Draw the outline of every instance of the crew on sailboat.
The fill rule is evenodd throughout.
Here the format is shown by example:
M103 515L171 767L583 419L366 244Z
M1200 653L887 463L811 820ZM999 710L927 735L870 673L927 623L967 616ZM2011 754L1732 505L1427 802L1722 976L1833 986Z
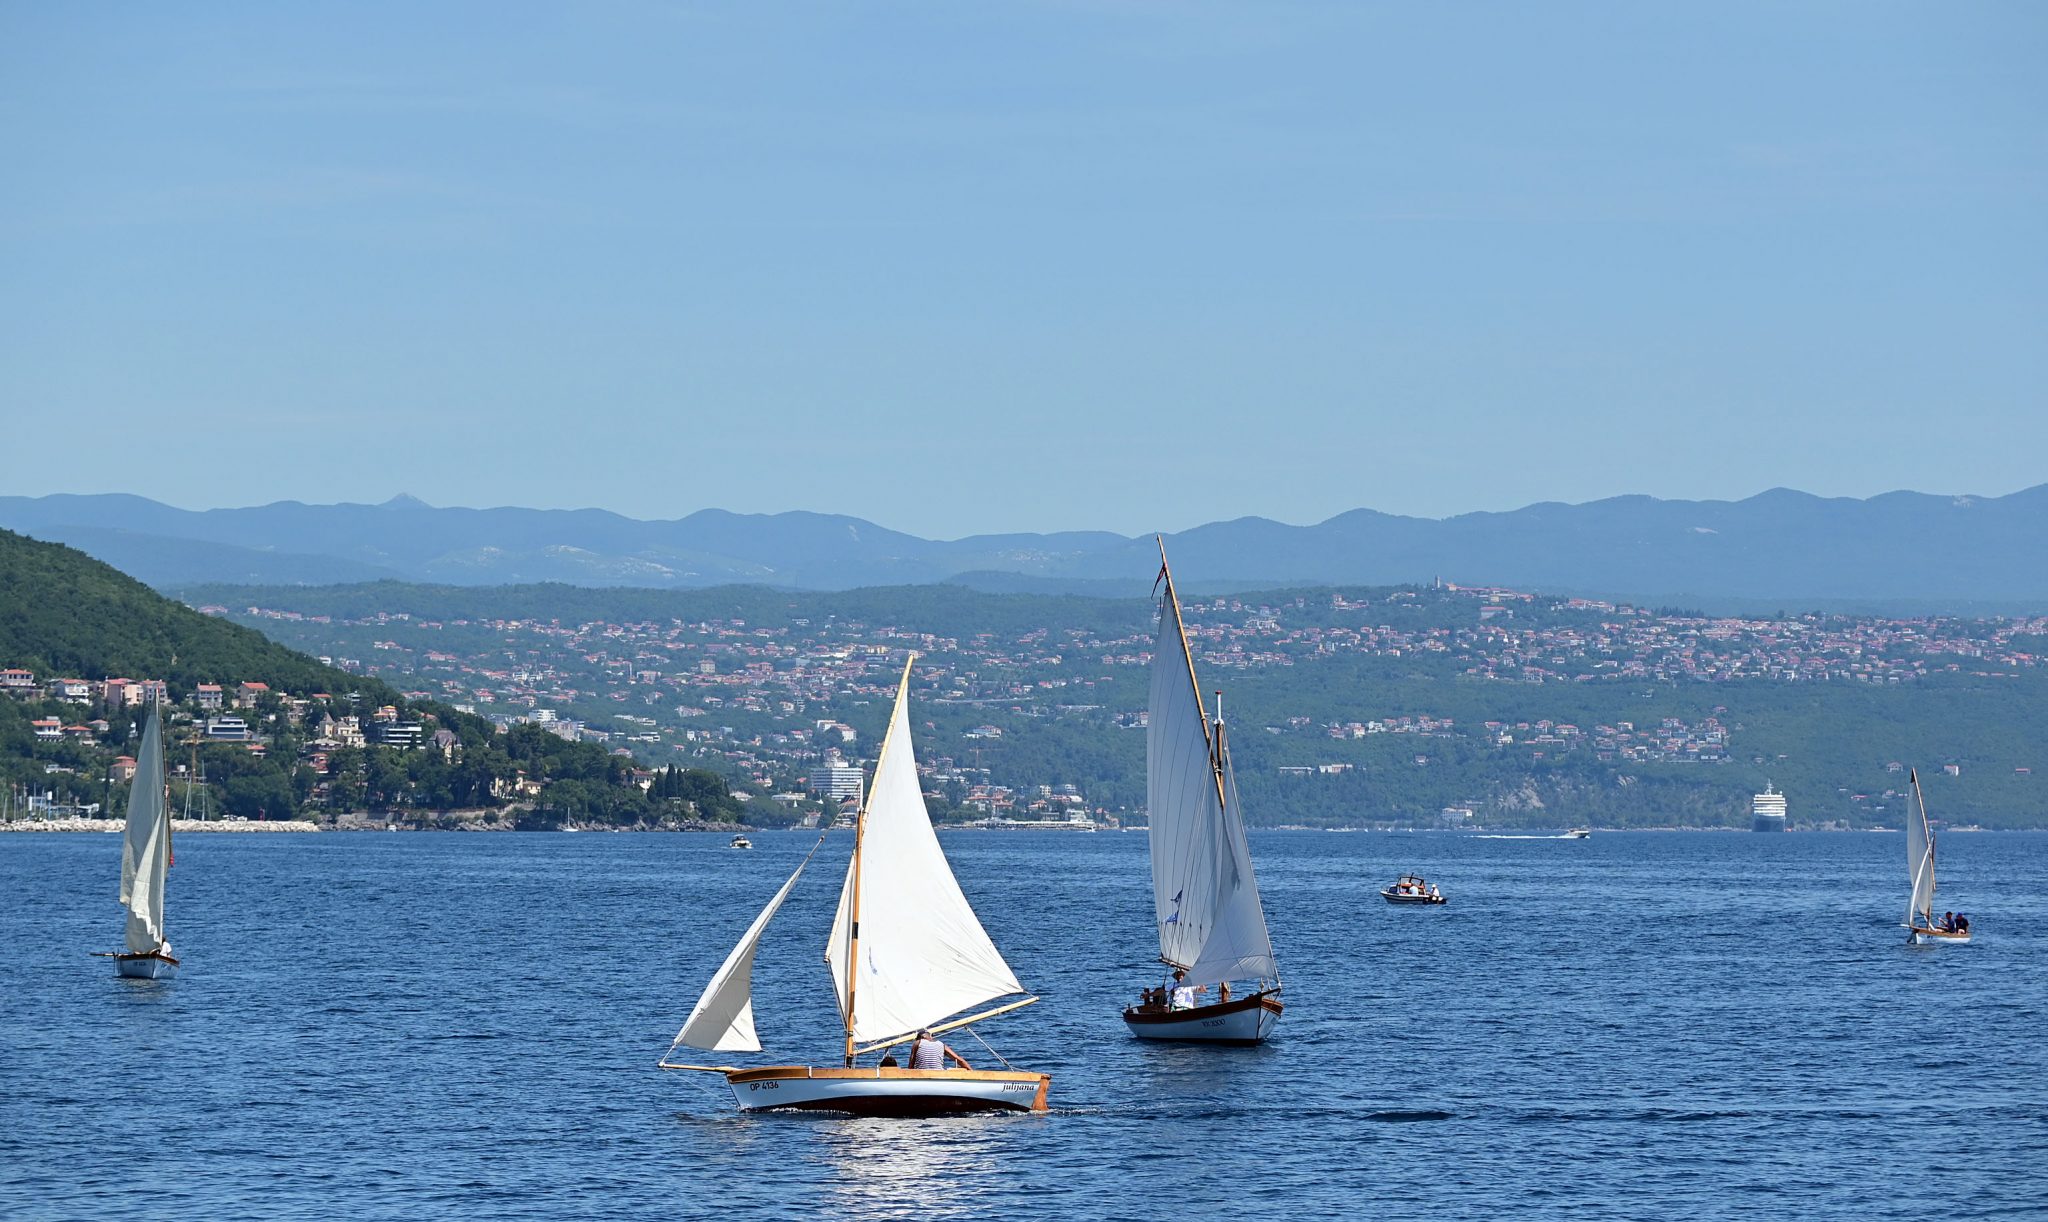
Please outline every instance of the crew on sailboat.
M959 1054L933 1035L929 1029L919 1029L911 1048L909 1068L920 1070L943 1070L949 1059L961 1069L972 1069L971 1065Z

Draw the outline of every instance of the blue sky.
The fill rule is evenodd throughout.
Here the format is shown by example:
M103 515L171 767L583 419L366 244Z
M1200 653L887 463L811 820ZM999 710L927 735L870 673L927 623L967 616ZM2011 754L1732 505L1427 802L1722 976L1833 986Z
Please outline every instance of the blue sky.
M704 509L843 511L926 536L1082 527L1137 532L1250 514L1308 523L1357 506L1427 516L1623 494L1736 499L1776 485L1855 497L1901 488L1997 496L2048 478L2048 6L2030 4L1101 4L5 5L0 16L0 425L11 493L129 491L194 508L293 499L603 507L646 518Z

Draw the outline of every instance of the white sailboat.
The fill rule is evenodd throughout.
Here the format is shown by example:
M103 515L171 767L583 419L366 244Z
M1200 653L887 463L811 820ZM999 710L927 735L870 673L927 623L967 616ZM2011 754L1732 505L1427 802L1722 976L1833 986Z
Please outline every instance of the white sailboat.
M1946 926L1933 920L1932 906L1935 889L1935 838L1926 816L1924 801L1915 770L1908 774L1916 801L1916 808L1907 815L1907 863L1911 886L1905 924L1909 931L1908 942L1919 945L1968 944L1971 937L1966 918L1958 924Z
M910 662L906 662L893 713L866 801L856 821L853 849L825 953L846 1036L841 1066L784 1065L753 1068L674 1063L670 1059L680 1046L713 1051L760 1051L751 1002L752 965L761 937L810 860L809 854L753 922L710 981L660 1067L722 1073L742 1110L825 1110L870 1115L913 1115L992 1110L1044 1111L1051 1078L1044 1074L1019 1070L911 1069L888 1064L858 1065L858 1059L911 1041L921 1029L936 1035L1032 1004L1032 995L958 1019L950 1016L1025 992L960 891L928 818L912 748L907 703Z
M127 911L124 952L111 954L120 977L166 979L174 977L179 965L164 934L165 883L172 856L170 818L167 803L160 709L152 708L138 753L126 816L119 901Z
M1174 975L1122 1015L1131 1033L1141 1039L1249 1045L1265 1040L1283 1012L1277 966L1254 874L1227 745L1219 692L1213 722L1203 708L1176 591L1160 540L1163 598L1153 656L1147 739L1149 833L1160 960Z

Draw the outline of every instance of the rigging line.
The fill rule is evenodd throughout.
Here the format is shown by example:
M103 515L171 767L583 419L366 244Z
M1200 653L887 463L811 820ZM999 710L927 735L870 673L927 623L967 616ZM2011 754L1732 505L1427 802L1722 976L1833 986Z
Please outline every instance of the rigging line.
M1016 1067L1009 1062L970 1026L961 1028L972 1036L994 1057L1007 1069L1015 1071Z

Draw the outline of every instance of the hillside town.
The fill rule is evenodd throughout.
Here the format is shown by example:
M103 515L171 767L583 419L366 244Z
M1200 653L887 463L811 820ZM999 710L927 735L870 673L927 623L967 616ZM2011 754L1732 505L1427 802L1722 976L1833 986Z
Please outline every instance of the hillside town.
M286 606L208 606L201 610L247 623L344 670L370 675L506 724L539 723L559 734L631 750L644 763L687 759L773 793L787 806L850 800L846 785L869 745L855 725L885 706L906 652L918 653L913 683L930 730L921 767L934 802L960 816L1110 824L1142 817L1129 785L1112 801L1095 777L1019 770L1020 739L1061 722L1106 735L1143 729L1143 677L1154 641L1150 613L1136 606L1120 626L942 634L903 624L824 616L764 625L737 618L569 622L531 618L422 618L399 609L343 618ZM1426 764L1436 740L1528 762L1581 756L1608 764L1719 764L1739 755L1743 724L1721 703L1689 715L1583 720L1570 712L1584 692L1655 685L1713 691L1813 685L1899 688L1949 676L1999 682L2041 667L2048 618L1718 617L1665 613L1609 602L1438 583L1425 588L1301 595L1277 602L1231 596L1192 599L1183 606L1197 669L1220 687L1242 689L1301 668L1352 666L1428 674L1450 686L1466 707L1487 705L1486 691L1517 692L1516 708L1539 705L1556 689L1556 716L1472 717L1447 708L1375 707L1374 686L1360 685L1338 715L1277 715L1257 726L1285 756L1268 769L1279 776L1337 776L1362 765L1343 744L1415 744L1403 757Z

